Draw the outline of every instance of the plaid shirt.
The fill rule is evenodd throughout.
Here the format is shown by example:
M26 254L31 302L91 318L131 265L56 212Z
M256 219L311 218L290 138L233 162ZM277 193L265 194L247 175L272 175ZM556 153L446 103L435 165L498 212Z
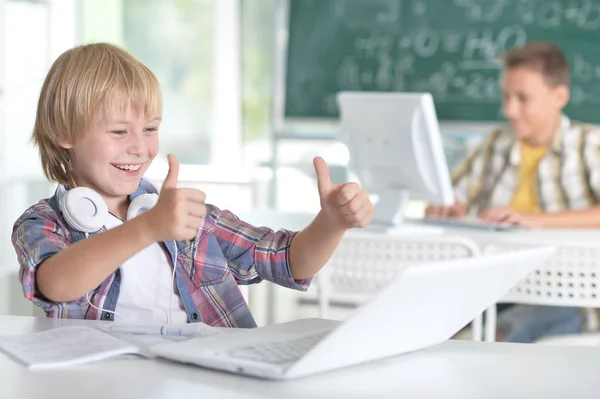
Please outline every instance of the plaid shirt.
M584 209L600 203L600 130L593 126L572 121L568 117L563 116L550 148L539 164L536 180L538 201L543 212L554 212L571 209ZM453 173L453 185L457 202L466 204L469 214L475 214L489 207L508 206L518 184L520 157L520 145L513 133L509 130L500 129L493 132Z
M292 289L307 290L311 279L296 280L292 278L289 266L289 249L294 233L286 230L274 231L264 227L258 228L242 222L230 212L207 204L207 215L194 241L160 242L162 248L169 253L168 258L177 265L176 284L190 322L203 322L213 326L236 327L255 327L256 323L237 285L257 283L264 279ZM84 234L71 228L62 217L55 193L53 197L41 201L27 210L16 222L13 229L12 240L20 266L20 277L25 297L44 309L48 317L101 320L114 320L113 315L105 310L114 311L118 300L121 277L119 268L110 275L94 290L88 293L91 303L104 311L100 311L89 305L85 296L73 301L58 303L48 300L36 288L36 268L41 262L78 241L85 238ZM131 199L148 191L140 186ZM95 235L104 232L104 227Z

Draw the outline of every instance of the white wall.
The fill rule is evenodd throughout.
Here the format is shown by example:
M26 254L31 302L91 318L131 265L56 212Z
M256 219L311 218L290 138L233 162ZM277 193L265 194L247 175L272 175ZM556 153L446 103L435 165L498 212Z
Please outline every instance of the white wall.
M46 73L53 59L65 50L74 45L76 33L76 0L55 0L48 2L15 2L0 0L0 108L0 301L0 313L23 314L33 314L33 306L24 299L18 277L18 267L14 250L10 241L13 223L26 208L41 198L49 196L50 186L43 177L37 152L30 140L39 92Z

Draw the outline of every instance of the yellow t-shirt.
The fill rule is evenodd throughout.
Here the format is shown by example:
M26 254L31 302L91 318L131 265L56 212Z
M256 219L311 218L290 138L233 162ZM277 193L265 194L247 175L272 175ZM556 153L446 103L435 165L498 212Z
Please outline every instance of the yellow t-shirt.
M520 147L521 161L519 169L519 180L517 186L510 203L510 207L518 211L525 212L537 212L540 210L539 206L536 180L538 167L541 160L547 152L548 147L533 147L524 143L520 143Z

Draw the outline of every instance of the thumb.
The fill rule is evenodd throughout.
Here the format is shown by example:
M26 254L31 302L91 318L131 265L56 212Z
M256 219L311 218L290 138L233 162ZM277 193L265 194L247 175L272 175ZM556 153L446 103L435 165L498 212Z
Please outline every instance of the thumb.
M179 164L178 160L175 155L169 154L168 156L169 170L167 175L162 185L162 189L173 189L177 187L178 180Z
M315 157L313 162L317 176L319 195L325 194L332 190L333 184L331 181L327 165L323 158L319 157Z

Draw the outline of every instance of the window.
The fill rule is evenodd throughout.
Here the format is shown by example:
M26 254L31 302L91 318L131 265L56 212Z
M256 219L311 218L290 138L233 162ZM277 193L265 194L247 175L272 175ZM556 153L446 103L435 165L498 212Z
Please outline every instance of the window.
M209 0L123 0L109 2L110 6L94 2L84 2L83 42L108 41L124 47L152 70L160 81L163 91L164 114L161 129L161 152L177 154L182 164L209 164L211 160L211 139L210 128L212 100L213 20L213 1Z
M273 88L273 68L274 42L273 38L274 24L275 0L267 0L257 1L247 0L242 2L241 16L242 48L242 105L244 122L243 127L243 135L246 145L260 141L265 141L269 139L270 129L271 107Z
M209 164L211 160L210 143L211 87L211 68L213 50L212 31L213 12L212 1L204 0L167 1L163 0L126 0L123 4L124 46L150 68L160 80L163 91L165 117L162 126L161 145L165 152L177 153L181 163L190 164Z

